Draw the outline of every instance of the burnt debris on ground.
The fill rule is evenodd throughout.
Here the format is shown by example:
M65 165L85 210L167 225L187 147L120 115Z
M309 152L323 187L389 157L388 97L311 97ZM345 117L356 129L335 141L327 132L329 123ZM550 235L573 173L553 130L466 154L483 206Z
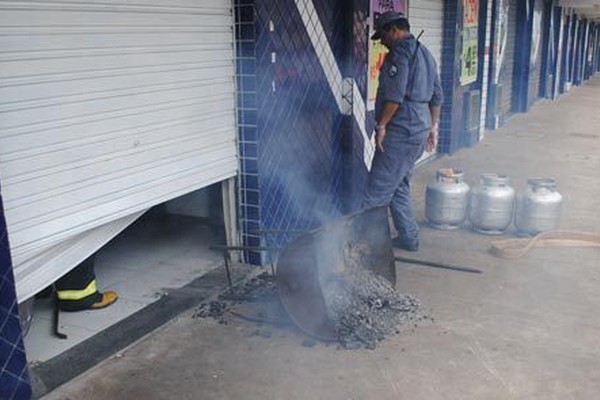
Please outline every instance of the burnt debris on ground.
M226 312L228 307L227 303L220 301L212 301L208 303L203 303L195 309L192 318L206 318L210 317L219 320Z
M376 275L369 271L356 269L340 278L324 292L329 314L335 325L336 337L341 347L347 349L353 349L362 348L373 349L390 334L400 333L403 329L410 328L430 318L423 313L419 300L411 295L402 295L396 292L390 283L385 279Z
M274 276L265 272L241 284L237 285L223 293L219 298L221 300L233 302L249 302L258 301L271 298L277 295L276 280Z
M273 276L265 272L231 288L222 294L215 300L201 304L193 311L192 318L211 318L215 319L222 324L226 324L229 322L231 315L253 322L278 324L272 317L272 309L277 308L278 298L275 280ZM245 304L253 304L257 305L255 312L249 313L237 310L238 306Z

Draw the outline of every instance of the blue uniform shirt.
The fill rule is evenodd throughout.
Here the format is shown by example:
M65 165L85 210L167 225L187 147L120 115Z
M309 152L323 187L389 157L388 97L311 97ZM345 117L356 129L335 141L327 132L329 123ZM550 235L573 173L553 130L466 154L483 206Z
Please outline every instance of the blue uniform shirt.
M375 114L378 120L385 102L392 102L400 104L400 108L388 124L388 130L401 130L409 136L415 135L429 130L431 126L431 118L429 105L442 105L442 90L435 60L427 48L421 43L418 48L413 62L413 55L417 46L415 36L411 35L405 39L396 41L386 57L379 74L379 85L376 99Z

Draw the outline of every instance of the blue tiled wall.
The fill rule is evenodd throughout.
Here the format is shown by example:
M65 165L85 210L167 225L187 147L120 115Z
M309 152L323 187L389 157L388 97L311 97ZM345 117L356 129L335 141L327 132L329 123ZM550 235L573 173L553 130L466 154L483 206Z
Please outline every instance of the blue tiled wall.
M21 328L19 320L13 273L6 226L2 204L2 197L0 194L0 399L16 400L29 399L31 395L26 358L22 338Z
M244 244L248 246L271 245L283 245L299 231L313 227L339 215L342 183L342 141L345 123L293 0L280 0L276 2L261 0L250 1L236 0L238 88L241 170L241 218ZM316 14L324 28L326 37L321 39L329 42L338 63L342 65L344 49L344 15L340 0L315 1ZM250 263L262 262L260 253L250 252L248 256Z
M438 146L438 150L443 153L450 153L457 150L459 146L459 140L458 135L453 134L460 123L460 108L462 105L461 93L457 91L458 71L460 71L457 53L460 50L457 48L458 20L459 6L456 0L444 1L444 17L443 30L441 78L444 95L444 102L441 113L439 142Z
M468 131L465 123L468 111L466 107L467 96L478 90L482 92L483 75L490 72L484 69L485 36L487 15L487 0L481 0L479 4L480 9L479 48L478 46L479 67L477 81L463 86L460 82L463 18L463 2L459 0L444 1L443 39L442 44L441 79L444 95L444 103L442 107L440 125L440 133L438 151L442 153L453 153L462 147L474 145L477 141L477 134Z
M258 111L257 104L256 45L256 20L254 0L236 0L235 5L236 58L238 113L240 169L240 194L239 201L241 228L243 235L243 244L247 246L261 246L259 230L261 217L260 203L258 190L259 186L258 163L258 146L259 134L257 116ZM249 252L250 262L260 263L260 254L256 252Z

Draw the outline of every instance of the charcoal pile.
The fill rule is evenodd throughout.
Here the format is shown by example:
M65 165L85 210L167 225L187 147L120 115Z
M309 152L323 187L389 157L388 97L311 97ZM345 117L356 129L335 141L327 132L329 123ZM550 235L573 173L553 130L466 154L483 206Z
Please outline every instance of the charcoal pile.
M220 301L212 301L207 303L203 303L193 312L192 318L209 318L209 317L217 319L221 318L225 313L227 311L228 305L227 303Z
M403 329L415 327L419 323L430 319L424 312L418 299L411 295L403 295L397 292L392 284L386 279L364 268L364 253L369 250L363 246L355 246L351 248L346 248L340 255L333 270L324 272L321 276L321 285L329 317L334 324L336 338L342 348L349 349L365 348L373 349L390 334L400 333Z
M373 349L388 336L408 327L413 327L418 323L429 318L422 312L420 302L414 296L398 294L388 281L366 270L357 270L352 273L341 278L334 287L324 293L331 319L335 325L336 336L340 346L346 349L353 349L362 348Z

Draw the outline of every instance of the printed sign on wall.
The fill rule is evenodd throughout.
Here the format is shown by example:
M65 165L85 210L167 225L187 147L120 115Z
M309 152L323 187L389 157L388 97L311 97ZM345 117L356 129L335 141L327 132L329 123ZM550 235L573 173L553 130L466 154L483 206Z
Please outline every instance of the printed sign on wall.
M367 110L373 110L375 106L376 92L377 94L379 72L388 50L382 45L380 41L375 41L369 40L369 50L368 55L369 63L368 67ZM374 32L374 22L376 15L380 14L387 11L398 11L406 14L406 0L370 0L370 10L368 22L369 38Z
M461 70L460 79L461 85L466 85L477 81L478 63L478 30L479 8L479 0L463 0L463 20Z

